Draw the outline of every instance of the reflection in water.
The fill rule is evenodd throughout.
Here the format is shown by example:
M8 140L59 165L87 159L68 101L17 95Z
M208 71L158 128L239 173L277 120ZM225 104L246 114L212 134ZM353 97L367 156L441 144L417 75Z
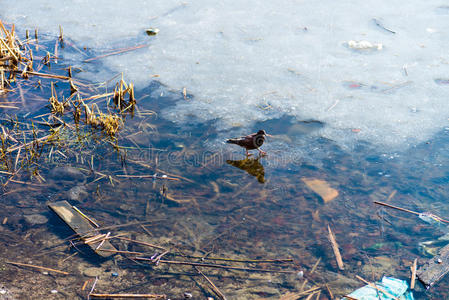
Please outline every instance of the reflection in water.
M259 161L260 157L256 157L258 158L246 158L242 160L227 160L226 162L231 165L245 171L249 174L256 177L257 179L260 183L264 183L265 181L264 177L265 173L264 167L263 166Z

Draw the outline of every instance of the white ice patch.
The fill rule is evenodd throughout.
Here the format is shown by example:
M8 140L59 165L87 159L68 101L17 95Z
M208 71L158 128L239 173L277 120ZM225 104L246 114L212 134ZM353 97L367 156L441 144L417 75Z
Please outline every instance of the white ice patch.
M319 134L345 145L359 139L373 143L386 150L401 149L426 140L447 125L449 109L449 84L443 80L449 78L448 26L449 18L442 1L401 1L397 0L337 1L328 0L280 1L203 1L183 2L168 0L144 1L32 0L0 1L0 17L20 28L35 28L58 35L59 25L63 26L65 35L80 44L99 51L128 45L131 40L152 44L149 48L103 59L104 67L115 72L124 71L137 86L143 87L152 79L151 75L158 74L161 82L181 95L183 88L195 98L188 100L180 100L176 106L165 111L165 116L181 124L185 122L216 120L216 127L222 131L237 127L249 127L257 121L265 120L287 114L303 119L316 119L327 123ZM155 37L145 36L145 29L151 27L161 30ZM374 50L369 47L349 47L361 42L365 45L377 45Z

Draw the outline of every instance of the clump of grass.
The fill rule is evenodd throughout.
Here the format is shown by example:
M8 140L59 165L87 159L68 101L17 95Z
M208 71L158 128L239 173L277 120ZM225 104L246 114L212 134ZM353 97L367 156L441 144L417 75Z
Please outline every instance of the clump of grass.
M116 107L117 108L122 111L128 111L126 110L134 111L134 108L136 104L136 102L134 94L134 87L132 83L129 84L129 85L125 82L123 78L123 73L120 82L117 83L114 90L113 101ZM125 98L126 94L128 94L128 100L127 102Z
M28 71L33 70L32 64L33 62L32 50L19 40L15 33L15 28L13 24L9 31L0 20L0 94L10 91L7 89L16 78L16 74L21 74L26 77Z
M49 100L51 107L51 111L53 114L62 115L64 114L65 109L68 105L68 102L64 101L58 101L58 98L54 85L53 81L51 84L51 96Z
M64 69L58 68L58 60L62 60L57 53L57 46L64 47L64 40L62 26L53 53L48 52L49 47L42 43L38 46L37 33L36 29L34 39L29 38L31 34L27 31L25 40L21 41L16 34L14 24L6 27L0 20L0 94L5 93L17 94L24 104L31 101L27 94L28 90L51 94L48 98L49 112L34 117L34 121L19 121L16 115L5 119L0 118L0 171L10 176L6 182L0 177L3 187L19 176L20 171L27 170L31 178L35 178L41 183L44 179L39 175L40 161L41 156L50 160L55 156L67 158L65 154L70 153L82 156L79 150L73 151L74 146L86 150L85 146L91 141L97 143L102 141L118 149L118 134L124 126L126 116L133 113L136 108L137 102L135 97L133 84L125 82L122 74L120 81L115 84L115 90L111 93L101 93L98 88L106 84L89 84L77 79L72 76L72 67ZM30 46L36 46L36 56L35 60ZM68 77L60 74L61 70L68 70ZM54 68L50 73L50 64L54 61ZM102 135L98 138L96 131L101 131ZM0 108L11 108L11 106L0 106ZM38 94L36 99L43 99ZM62 80L63 84L56 84ZM117 143L110 143L111 139ZM104 105L99 105L102 100Z
M98 128L102 129L105 134L113 139L123 124L123 119L119 115L110 113L105 114L101 112L97 105L95 103L91 108L83 102L82 104L84 108L85 116L85 122L94 128Z

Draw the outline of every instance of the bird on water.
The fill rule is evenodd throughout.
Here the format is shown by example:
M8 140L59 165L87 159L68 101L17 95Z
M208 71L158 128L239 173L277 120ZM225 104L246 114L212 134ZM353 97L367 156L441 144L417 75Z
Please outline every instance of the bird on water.
M260 130L256 133L253 133L249 135L237 138L229 139L225 142L238 145L244 148L245 148L247 157L248 156L252 155L248 153L249 150L253 150L257 149L261 155L266 155L266 152L263 151L259 149L263 144L266 136L270 136L264 131L266 130Z

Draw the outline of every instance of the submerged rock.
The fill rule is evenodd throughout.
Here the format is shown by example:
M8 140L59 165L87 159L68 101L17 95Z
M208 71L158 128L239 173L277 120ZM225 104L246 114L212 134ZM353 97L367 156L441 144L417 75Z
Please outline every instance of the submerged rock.
M104 271L100 268L95 267L91 267L84 270L83 271L83 275L87 276L88 277L95 277L100 276L103 272Z
M88 197L88 193L85 186L83 185L77 185L79 186L72 187L67 193L69 200L76 201L82 201L86 199Z
M46 224L48 221L47 217L41 214L32 214L30 215L25 215L24 218L27 223L33 226L34 225L39 225Z
M70 166L60 166L62 167L57 167L52 170L50 174L53 178L61 180L72 181L84 181L85 177L83 173L78 169Z

